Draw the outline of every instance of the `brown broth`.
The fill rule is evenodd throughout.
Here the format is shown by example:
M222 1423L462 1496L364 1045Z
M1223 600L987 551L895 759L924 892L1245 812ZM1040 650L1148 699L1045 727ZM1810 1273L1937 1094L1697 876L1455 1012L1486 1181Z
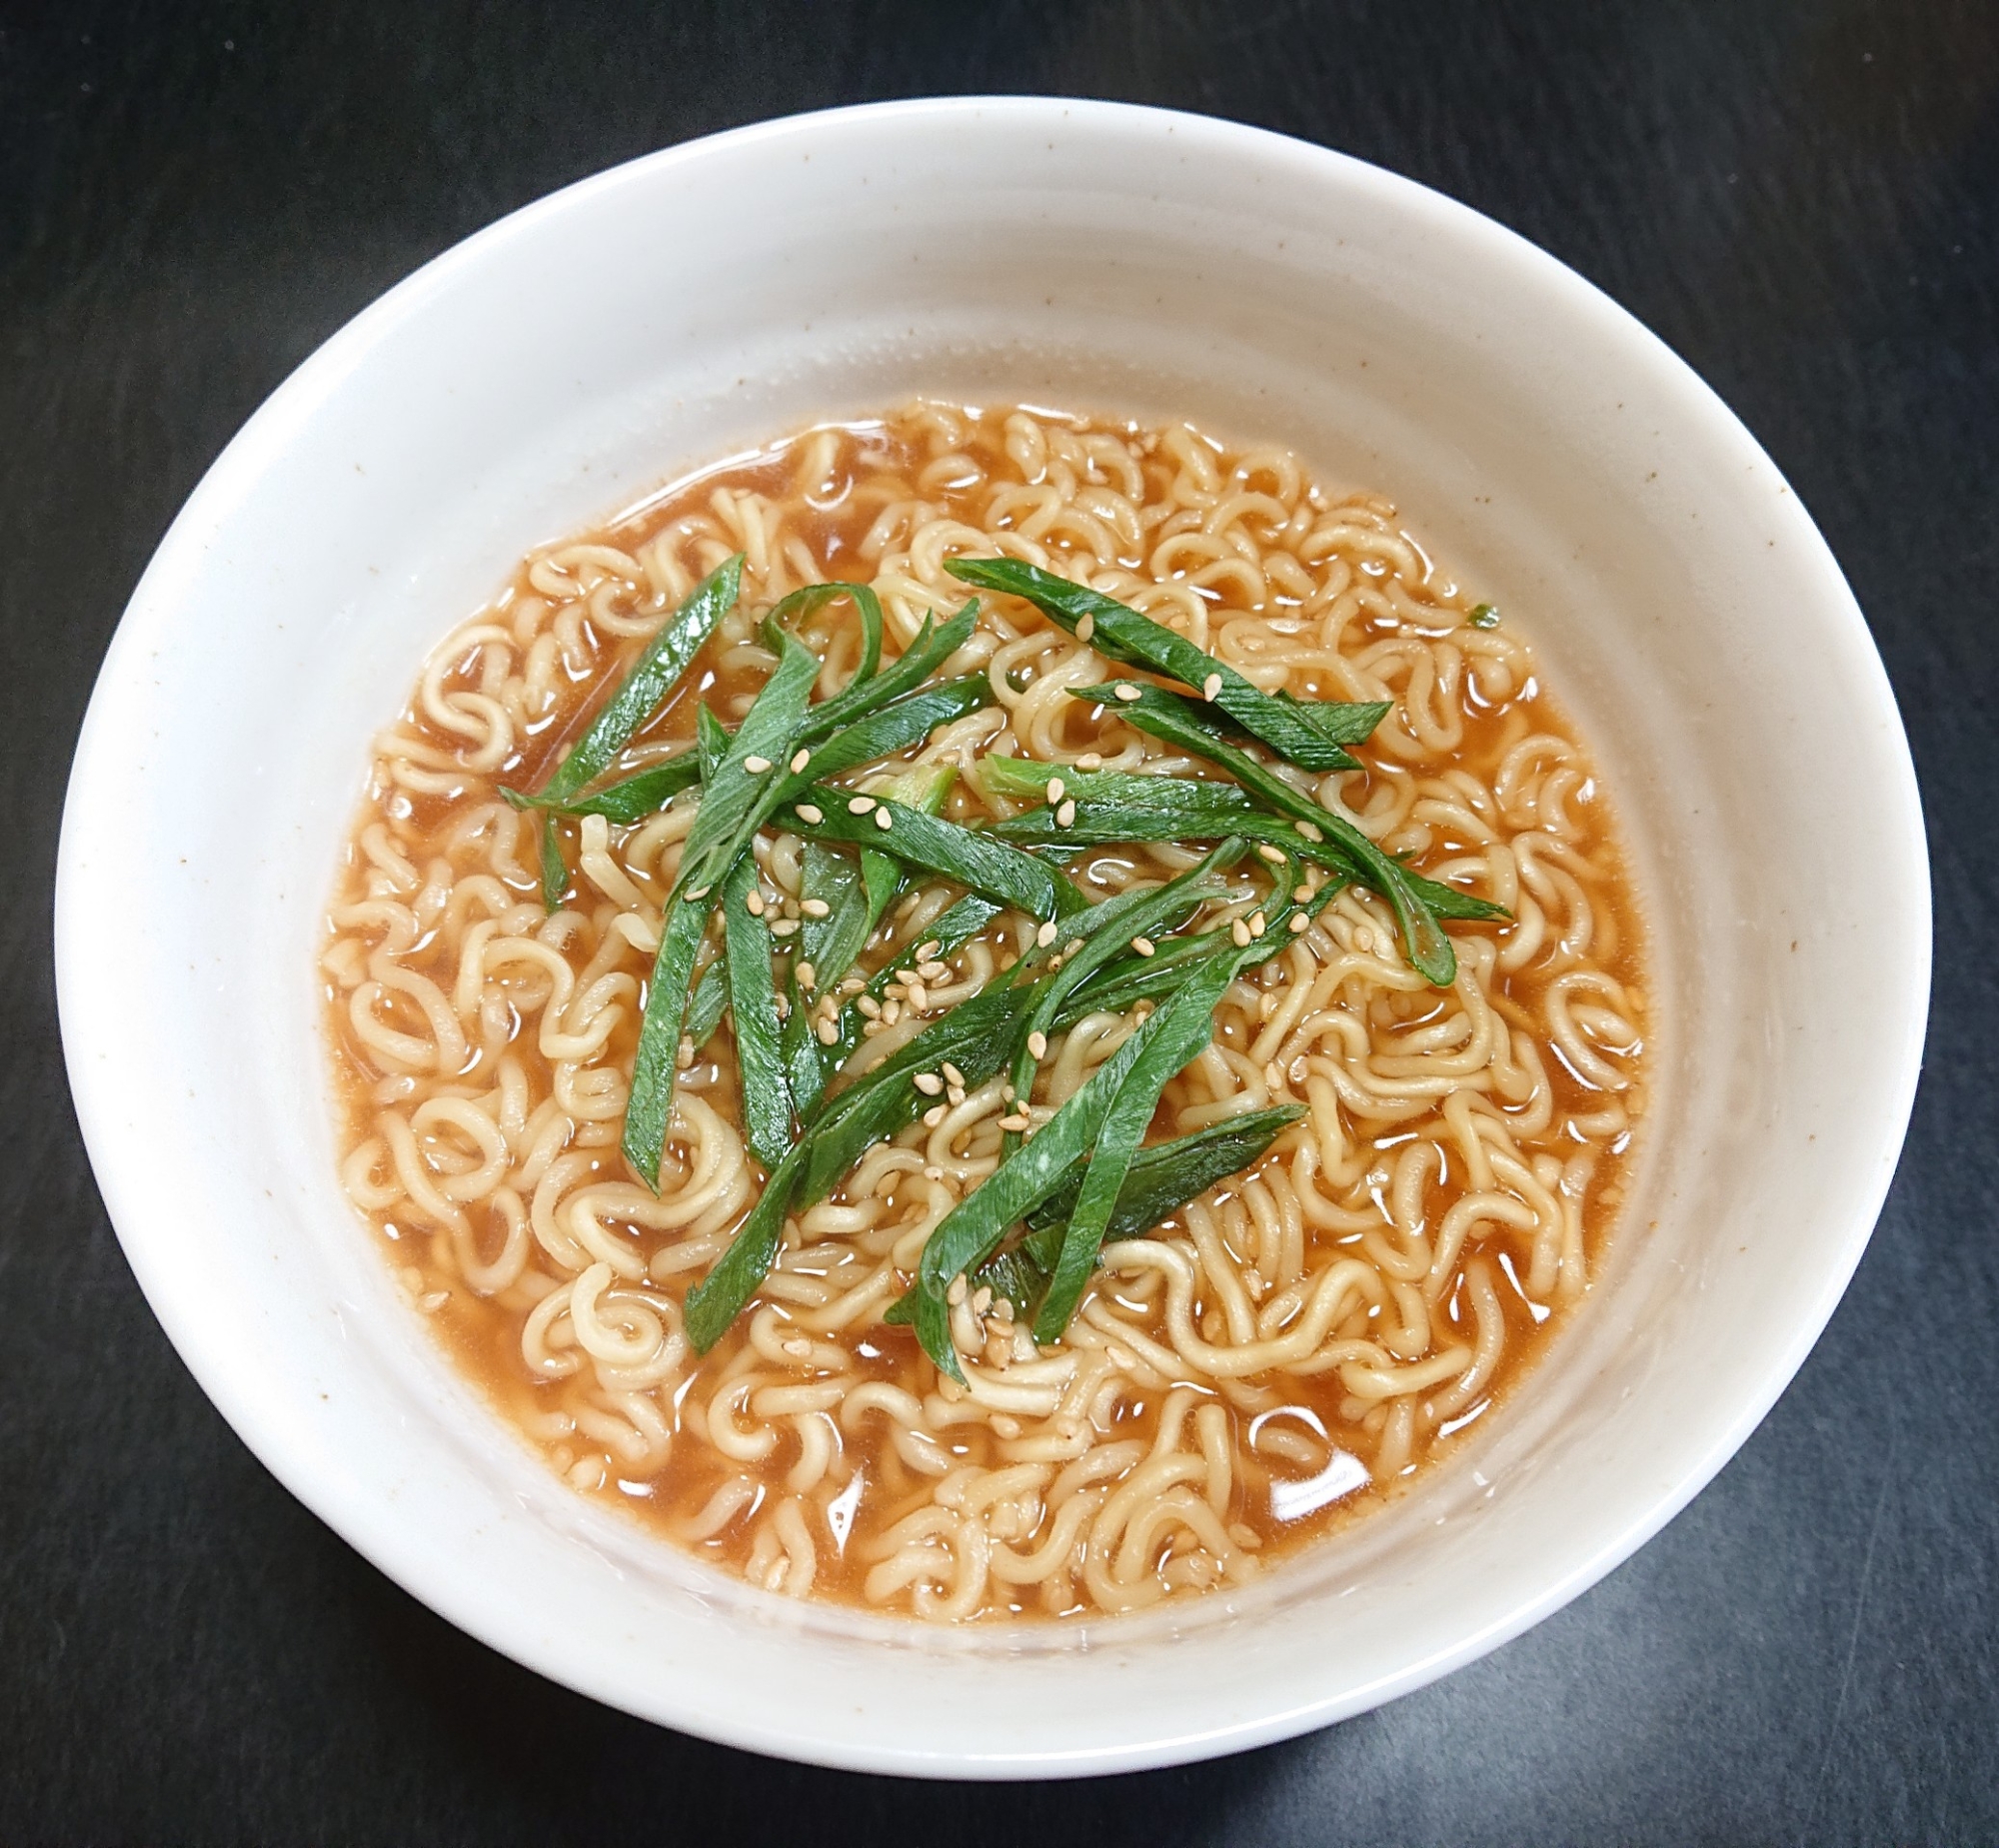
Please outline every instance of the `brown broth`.
M684 1427L689 1391L750 1364L747 1314L672 1394L676 1433L664 1467L622 1474L615 1454L577 1428L563 1429L579 1378L542 1379L523 1360L522 1327L543 1286L519 1281L489 1296L467 1287L453 1233L404 1200L369 1214L391 1262L455 1361L579 1492L619 1505L674 1539L721 1488L746 1472L759 1482L757 1500L693 1550L741 1571L761 1509L800 1461L799 1440L788 1435L759 1463L729 1458ZM1395 1493L1517 1389L1575 1305L1529 1295L1522 1262L1505 1239L1492 1239L1505 1327L1504 1359L1478 1397L1381 1481L1362 1463L1375 1442L1338 1370L1222 1389L1236 1461L1224 1520L1264 1562L1327 1533ZM800 494L803 436L755 458L681 482L584 540L635 555L665 533L710 519L716 493L760 494L788 509L787 527L823 577L872 577L870 535L884 509L912 496L980 528L994 479L1008 468L1000 413L963 419L941 439L938 417L918 412L846 433L835 478ZM578 633L588 670L563 674L554 707L495 768L437 793L398 787L379 767L341 875L338 905L362 898L376 869L359 844L366 827L385 820L400 851L420 874L440 860L462 873L478 858L452 832L499 785L537 789L642 644L599 633L586 617ZM846 1525L819 1539L812 1593L862 1603L871 1540L929 1501L933 1488L872 1419L858 1432L841 1431L828 1485L849 1489ZM1585 773L1564 801L1576 827L1561 865L1587 899L1595 932L1587 960L1628 991L1628 1015L1643 1029L1643 935L1606 799ZM1487 703L1466 679L1460 745L1425 774L1459 771L1486 792L1521 739L1541 734L1575 744L1574 731L1535 680ZM636 740L627 764L691 745L698 701L733 725L765 678L751 649L716 642ZM326 980L327 1021L344 1110L344 1149L369 1138L382 1103L408 1091L357 1036L337 955ZM1605 1094L1551 1051L1541 1060L1554 1105L1545 1131L1517 1138L1528 1163L1566 1162L1584 1142L1571 1125L1604 1109ZM846 1337L853 1372L923 1398L937 1391L936 1372L908 1329L874 1321ZM1632 1130L1603 1139L1581 1209L1582 1240L1592 1274L1600 1262L1625 1185ZM1504 1020L1544 1039L1548 956L1541 954L1491 984L1491 1005ZM451 993L462 926L446 911L399 960ZM726 1023L681 1080L735 1121L735 1073ZM995 1588L981 1615L1081 1609L1088 1600L1067 1581ZM1370 1029L1409 1034L1449 1012L1450 996L1427 991L1375 997ZM1164 1392L1156 1387L1116 1396L1101 1441L1154 1437ZM941 1434L955 1463L1001 1467L1004 1424L956 1423ZM1295 1159L1289 1135L1254 1170L1204 1197L1218 1223L1240 1208L1248 1184ZM1481 847L1446 819L1431 823L1414 865L1427 872ZM1462 1160L1448 1149L1421 1192L1430 1227L1467 1184ZM1436 1313L1442 1341L1474 1334L1463 1264ZM805 630L806 639L852 666L852 625L838 605ZM399 729L447 758L465 744L414 701ZM511 1043L535 1099L549 1096L555 1074L525 1029ZM1363 1247L1367 1234L1305 1227L1305 1265ZM591 1176L626 1179L614 1120L583 1152ZM1206 1095L1184 1074L1163 1098L1152 1133L1163 1136ZM428 1031L422 1006L394 992L381 998L375 1017L417 1038ZM627 1005L598 1063L629 1071L637 1032L636 1008ZM444 694L491 691L489 670L474 650L438 683ZM488 618L506 626L539 594L524 563ZM1353 1129L1384 1174L1413 1130L1391 1122L1372 1135ZM1147 504L1171 494L1177 470L1161 447L1141 460ZM1144 851L1096 854L1082 883L1112 887ZM1397 779L1371 770L1346 784L1342 800L1361 813ZM1245 1055L1257 1021L1237 1014L1222 1019L1217 1044ZM1348 654L1408 628L1375 618L1342 644ZM987 812L962 781L946 812L971 823ZM1106 1290L1134 1316L1151 1312L1139 1281ZM1338 696L1317 672L1287 681L1298 695ZM1508 925L1454 924L1453 938L1504 937ZM1251 978L1270 995L1283 990L1281 955ZM489 1262L501 1228L477 1224L473 1249ZM906 933L865 960L881 967L916 940ZM974 485L953 486L954 455L978 464ZM1623 1104L1633 1123L1642 1112L1642 1067ZM1218 1326L1219 1305L1197 1300L1195 1325ZM1137 436L1136 427L1099 422L1094 429ZM578 831L564 827L572 868ZM1177 1215L1160 1235L1185 1231Z

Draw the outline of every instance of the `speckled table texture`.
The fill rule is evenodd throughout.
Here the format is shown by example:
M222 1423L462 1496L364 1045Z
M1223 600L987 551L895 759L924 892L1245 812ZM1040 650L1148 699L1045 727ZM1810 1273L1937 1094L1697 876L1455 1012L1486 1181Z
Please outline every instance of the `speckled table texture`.
M0 743L8 836L0 1113L13 1138L0 1225L0 1842L487 1842L1421 1843L1999 1841L1999 12L1991 4L1622 0L1536 5L1109 0L944 6L879 0L288 5L0 5ZM1340 1727L1215 1764L1088 1783L947 1789L780 1765L652 1728L538 1679L457 1632L378 1574L269 1478L193 1385L135 1288L92 1184L61 1072L48 909L63 782L94 672L133 584L183 499L246 416L320 341L420 262L526 201L621 159L757 118L874 97L1024 90L1132 99L1232 116L1344 150L1438 187L1546 246L1652 326L1734 406L1811 508L1855 588L1903 705L1924 790L1936 884L1937 978L1925 1077L1900 1173L1854 1285L1796 1382L1721 1477L1639 1555L1533 1632L1435 1686ZM1868 903L1860 865L1828 907Z

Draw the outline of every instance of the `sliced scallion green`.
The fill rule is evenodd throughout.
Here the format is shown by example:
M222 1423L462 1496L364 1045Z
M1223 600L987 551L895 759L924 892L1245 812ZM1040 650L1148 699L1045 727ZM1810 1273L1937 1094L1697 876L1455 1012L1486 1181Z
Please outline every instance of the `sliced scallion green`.
M673 797L701 782L701 760L698 752L690 749L597 792L585 795L562 805L547 805L535 798L537 806L554 806L570 816L601 816L617 826L630 826L662 810Z
M1165 1084L1210 1041L1213 1009L1237 969L1237 957L1214 957L1191 974L1186 986L1160 1009L1161 1029L1130 1067L1103 1112L1046 1291L1031 1328L1036 1341L1045 1344L1061 1338L1095 1267L1098 1252L1136 1151L1155 1112Z
M729 1003L726 957L716 956L707 966L696 981L688 1005L682 1030L698 1050L706 1044L716 1029Z
M795 1104L802 1117L808 1117L823 1094L830 1066L815 1026L814 1013L819 996L836 988L859 956L871 930L869 902L857 860L808 840L801 853L802 891L827 909L824 916L807 916L802 923L791 987L792 1007L781 1034L785 1066ZM796 971L804 966L814 970L812 986L803 986Z
M731 736L708 705L704 703L696 708L696 758L704 786L712 783L729 752Z
M1054 1115L941 1221L924 1247L915 1284L912 1320L923 1346L941 1370L962 1381L964 1377L950 1330L948 1293L953 1280L991 1257L1012 1224L1051 1194L1069 1169L1094 1143L1113 1098L1150 1047L1162 1045L1168 1053L1186 1044L1179 1065L1191 1058L1211 1033L1214 1000L1234 972L1230 958L1217 958L1191 976L1178 993L1138 1026L1056 1111Z
M1027 1035L1048 1033L1068 997L1111 961L1129 954L1133 938L1165 937L1204 899L1221 891L1214 879L1246 851L1239 839L1226 841L1196 866L1164 885L1122 893L1095 906L1076 920L1080 944L1042 984L1040 994L1026 1022ZM1020 1097L1029 1094L1037 1061L1024 1042L1014 1059L1012 1080ZM1008 1135L1006 1147L1013 1147L1017 1132Z
M799 961L814 969L813 994L825 993L846 977L884 916L909 884L905 867L893 858L866 847L859 856L857 879L855 865L816 842L804 844L809 881L812 868L831 862L842 871L833 880L835 898L820 897L830 907L827 919L806 921ZM787 1022L786 1061L798 1110L804 1115L818 1101L845 1050L845 1009L836 1012L834 1038L823 1042L811 1021L806 992L793 977L793 1017ZM941 811L955 775L949 767L921 766L907 773L893 787L901 800L932 815Z
M1038 861L983 831L971 830L884 798L864 797L850 790L813 785L799 798L821 818L816 821L787 810L784 823L806 838L868 847L933 872L1042 921L1077 913L1089 904L1071 884Z
M1004 1062L1030 991L997 984L968 999L872 1071L829 1100L772 1173L761 1196L720 1261L687 1296L685 1328L698 1353L708 1351L733 1322L764 1279L778 1251L786 1211L823 1199L869 1148L912 1122L931 1101L912 1081L917 1073L949 1058L964 1068L971 1083L983 1083Z
M801 741L815 748L820 740L919 688L972 638L977 612L976 598L943 625L936 625L928 614L908 649L896 661L865 682L855 682L812 710Z
M972 893L952 904L924 932L924 944L936 943L936 957L949 957L1002 914L1003 908ZM825 1047L828 1069L837 1070L862 1042L867 1017L858 1007L859 995L853 996L836 1017L836 1039ZM882 968L862 991L879 1004L884 999L887 987L897 978L894 966Z
M706 1354L727 1330L766 1277L782 1241L784 1225L809 1148L803 1139L792 1147L769 1174L762 1193L738 1229L730 1245L708 1274L688 1292L684 1306L684 1330L697 1353Z
M870 586L840 581L830 581L806 586L789 594L774 607L765 620L767 637L775 654L783 652L775 637L790 616L810 617L836 598L844 597L852 599L863 625L863 655L848 686L860 685L872 679L878 671L884 631L884 617L879 598Z
M1108 658L1144 668L1184 683L1247 732L1300 767L1321 772L1358 767L1342 746L1365 741L1388 709L1387 703L1308 703L1266 695L1236 671L1168 628L1111 598L1015 559L954 560L946 569L968 585L1021 597L1071 634L1087 618L1089 645Z
M680 874L671 898L642 1021L622 1144L627 1160L649 1185L657 1186L660 1161L671 1116L676 1063L694 960L716 893L776 804L776 778L745 769L752 756L776 763L792 750L820 664L810 651L788 640L777 669L718 758L711 755L726 736L702 726L699 712L696 733L705 761L704 794L683 848Z
M754 854L742 854L721 888L725 954L743 1109L744 1136L752 1152L768 1171L775 1169L792 1142L792 1103L781 1054L773 965L773 940L761 905L753 912L748 901L759 891L761 876Z
M1346 821L1299 794L1262 766L1216 736L1191 703L1157 688L1139 688L1137 699L1120 698L1115 685L1070 690L1071 696L1107 707L1129 725L1213 762L1271 809L1311 825L1348 853L1357 879L1380 893L1394 910L1409 963L1435 986L1448 986L1455 974L1455 954L1414 875Z
M980 760L973 775L987 793L1014 802L1046 803L1051 811L1064 799L1076 803L1076 822L1100 816L1107 827L1125 815L1184 819L1191 827L1229 816L1258 817L1267 813L1243 789L1223 781L1182 776L1104 771L1088 771L1026 759L989 756Z
M641 1022L622 1137L622 1150L631 1166L649 1186L657 1189L660 1164L672 1111L676 1066L691 976L710 914L708 903L678 898L670 900Z
M892 756L925 742L939 728L992 703L991 683L982 675L948 681L892 700L818 743L806 768L787 778L786 798L824 780Z
M684 674L723 617L737 602L744 559L740 554L729 559L699 585L646 646L625 679L545 785L542 795L557 802L569 800L602 773L652 714Z
M569 883L569 873L559 838L556 819L553 815L544 815L540 824L539 865L541 893L545 909L551 916L560 909Z
M1307 1114L1303 1106L1287 1103L1232 1117L1163 1142L1141 1146L1133 1156L1102 1237L1105 1244L1146 1234L1213 1185L1256 1164L1282 1130ZM1082 1184L1086 1163L1027 1216L1028 1231L1017 1243L983 1264L971 1279L1008 1297L1021 1319L1029 1317L1041 1299L1062 1244L1062 1235Z

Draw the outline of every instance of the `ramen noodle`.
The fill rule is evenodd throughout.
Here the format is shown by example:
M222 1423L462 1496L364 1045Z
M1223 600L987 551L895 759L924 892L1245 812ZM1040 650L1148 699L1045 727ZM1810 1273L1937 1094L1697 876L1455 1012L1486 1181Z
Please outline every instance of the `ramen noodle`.
M945 1620L1119 1611L1251 1579L1290 1547L1398 1491L1507 1393L1588 1291L1625 1185L1644 1091L1645 995L1639 926L1605 795L1515 625L1462 591L1379 497L1326 488L1287 450L1232 447L1188 427L924 403L879 423L818 428L667 490L599 532L540 551L429 659L407 711L375 741L370 786L338 876L321 967L341 1112L341 1177L417 1311L566 1482L766 1590ZM1378 892L1307 867L1294 894L1254 853L1216 867L1202 917L1219 945L1264 943L1219 993L1209 1038L1159 1094L1147 1146L1255 1120L1262 1152L1152 1225L1112 1231L1063 1331L1038 1341L1025 1308L973 1272L951 1284L951 1373L890 1314L941 1224L1171 1000L1089 1010L1037 1038L1030 1085L927 1072L925 1113L869 1147L829 1194L786 1213L770 1274L705 1355L690 1340L686 1298L727 1252L770 1177L751 1151L733 1017L680 1045L657 1191L620 1151L640 1032L667 908L702 798L692 787L636 819L519 810L501 793L538 791L661 625L736 554L742 590L692 666L611 766L626 776L690 751L700 706L735 729L778 667L764 617L800 587L835 579L873 588L886 621L885 664L969 596L953 561L1021 560L1130 605L1272 695L1390 705L1348 769L1313 773L1254 754L1289 790L1429 879L1504 908L1504 919L1446 923L1455 971L1438 987L1409 963L1395 913ZM920 775L947 823L1018 836L1022 817L1099 772L1210 779L1212 766L1076 692L1130 672L1016 596L980 592L973 632L941 670L981 702L845 785L872 808ZM969 997L1013 978L1058 932L1004 909L956 949L933 940L958 885L906 878L845 984L782 988L777 1007L808 1006L821 1043L840 1004L860 1033L830 1089L836 1097ZM827 908L812 888L828 853L781 807L754 840L750 904L782 956ZM1044 858L1092 904L1146 893L1202 864L1207 842L1089 844ZM837 597L796 617L826 700L862 665L855 604ZM565 857L560 907L542 902L543 831Z

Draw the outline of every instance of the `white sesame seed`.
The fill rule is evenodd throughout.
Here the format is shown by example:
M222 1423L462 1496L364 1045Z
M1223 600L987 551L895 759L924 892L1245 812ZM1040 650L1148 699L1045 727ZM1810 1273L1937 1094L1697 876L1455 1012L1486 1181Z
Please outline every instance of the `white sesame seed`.
M916 1074L913 1081L918 1089L926 1095L935 1096L942 1094L945 1087L943 1079L936 1073L927 1071Z
M752 775L762 775L774 768L772 761L761 756L752 755L743 760L743 770Z
M823 811L813 804L798 804L796 808L796 814L801 821L812 826L817 826L824 821Z
M847 805L849 812L855 815L865 815L877 809L876 799L866 796L858 796L851 799Z
M1046 801L1050 804L1058 803L1063 797L1065 790L1063 780L1058 777L1049 780L1044 792Z
M1136 702L1141 698L1138 688L1128 683L1118 683L1113 689L1115 697L1119 700L1127 703Z
M871 996L864 994L859 998L857 1005L863 1014L871 1018L879 1017L882 1011L881 1005Z
M1248 921L1248 927L1252 937L1260 938L1264 934L1266 927L1266 918L1260 910L1251 915Z
M1071 798L1062 802L1056 812L1055 821L1058 828L1066 829L1072 826L1076 815L1076 805Z
M1293 890L1291 896L1293 903L1301 905L1307 903L1313 895L1311 887L1307 884L1301 884Z
M678 1043L676 1055L676 1067L684 1071L693 1064L696 1049L691 1036L683 1033Z
M885 1025L894 1025L902 1018L903 1006L899 1000L889 999L883 1009L882 1018Z
M946 1095L948 1103L954 1108L964 1104L967 1099L967 1093L962 1086L953 1085L948 1087Z
M801 748L790 761L790 770L795 774L801 773L805 770L811 759L811 753L809 749Z
M921 981L913 981L908 986L908 999L913 1011L922 1012L929 1010L930 1001L926 988Z
M972 1307L975 1315L984 1316L992 1306L993 1292L990 1286L982 1285L972 1300Z
M1155 945L1150 939L1142 935L1135 935L1130 940L1130 947L1136 951L1140 956L1149 957L1155 953Z
M1028 1034L1026 1043L1028 1052L1033 1059L1038 1061L1045 1057L1048 1043L1044 1032L1037 1029Z
M917 973L914 969L904 968L898 968L895 972L896 978L905 983L915 983L919 978Z
M1245 946L1252 940L1248 927L1240 918L1231 922L1230 930L1232 939L1238 947Z
M1280 865L1284 864L1285 857L1280 849L1271 844L1263 844L1258 847L1257 852L1259 856L1271 864Z
M1202 687L1202 698L1210 702L1216 699L1223 686L1222 676L1218 673L1212 673L1205 678Z
M1002 1130L1017 1132L1025 1129L1028 1125L1029 1120L1025 1115L1015 1113L999 1118L999 1125Z
M823 919L829 916L831 908L825 901L814 898L810 898L803 901L800 909L808 918Z
M810 990L816 985L816 969L810 961L803 961L798 964L796 971L796 978L800 988Z
M1095 771L1101 767L1102 759L1099 753L1093 751L1083 753L1077 761L1077 769L1084 771Z
M1293 915L1288 924L1288 929L1293 935L1303 933L1309 926L1310 921L1305 914L1300 912Z
M885 807L876 811L875 822L879 829L886 832L893 828L893 819L892 812Z
M968 1294L968 1279L962 1271L952 1281L947 1292L947 1302L953 1306L957 1306L965 1302Z
M1053 942L1057 933L1057 928L1053 921L1042 923L1036 932L1035 939L1037 946L1046 947Z
M692 889L685 895L688 902L698 902L707 898L712 889L705 885L698 888Z
M1307 822L1299 822L1296 826L1300 836L1313 843L1322 843L1324 839L1322 831L1314 824Z
M753 889L746 899L746 908L752 916L761 917L767 908L762 893Z
M927 1126L934 1128L942 1123L947 1113L947 1106L942 1103L931 1108L924 1113L923 1120Z
M936 957L942 950L942 943L940 939L934 938L918 946L915 954L921 961Z
M954 1087L963 1087L966 1081L963 1072L953 1063L945 1060L940 1068L947 1083Z
M823 1018L818 1022L815 1030L822 1043L829 1045L836 1043L839 1038L839 1028L832 1018Z
M1094 615L1086 612L1077 622L1074 633L1077 640L1087 644L1091 640L1094 630Z
M782 938L788 938L797 932L800 926L797 921L789 919L779 919L772 923L770 926L773 935Z
M949 965L941 961L926 961L920 965L918 972L920 979L926 983L935 983L945 979L950 973Z

